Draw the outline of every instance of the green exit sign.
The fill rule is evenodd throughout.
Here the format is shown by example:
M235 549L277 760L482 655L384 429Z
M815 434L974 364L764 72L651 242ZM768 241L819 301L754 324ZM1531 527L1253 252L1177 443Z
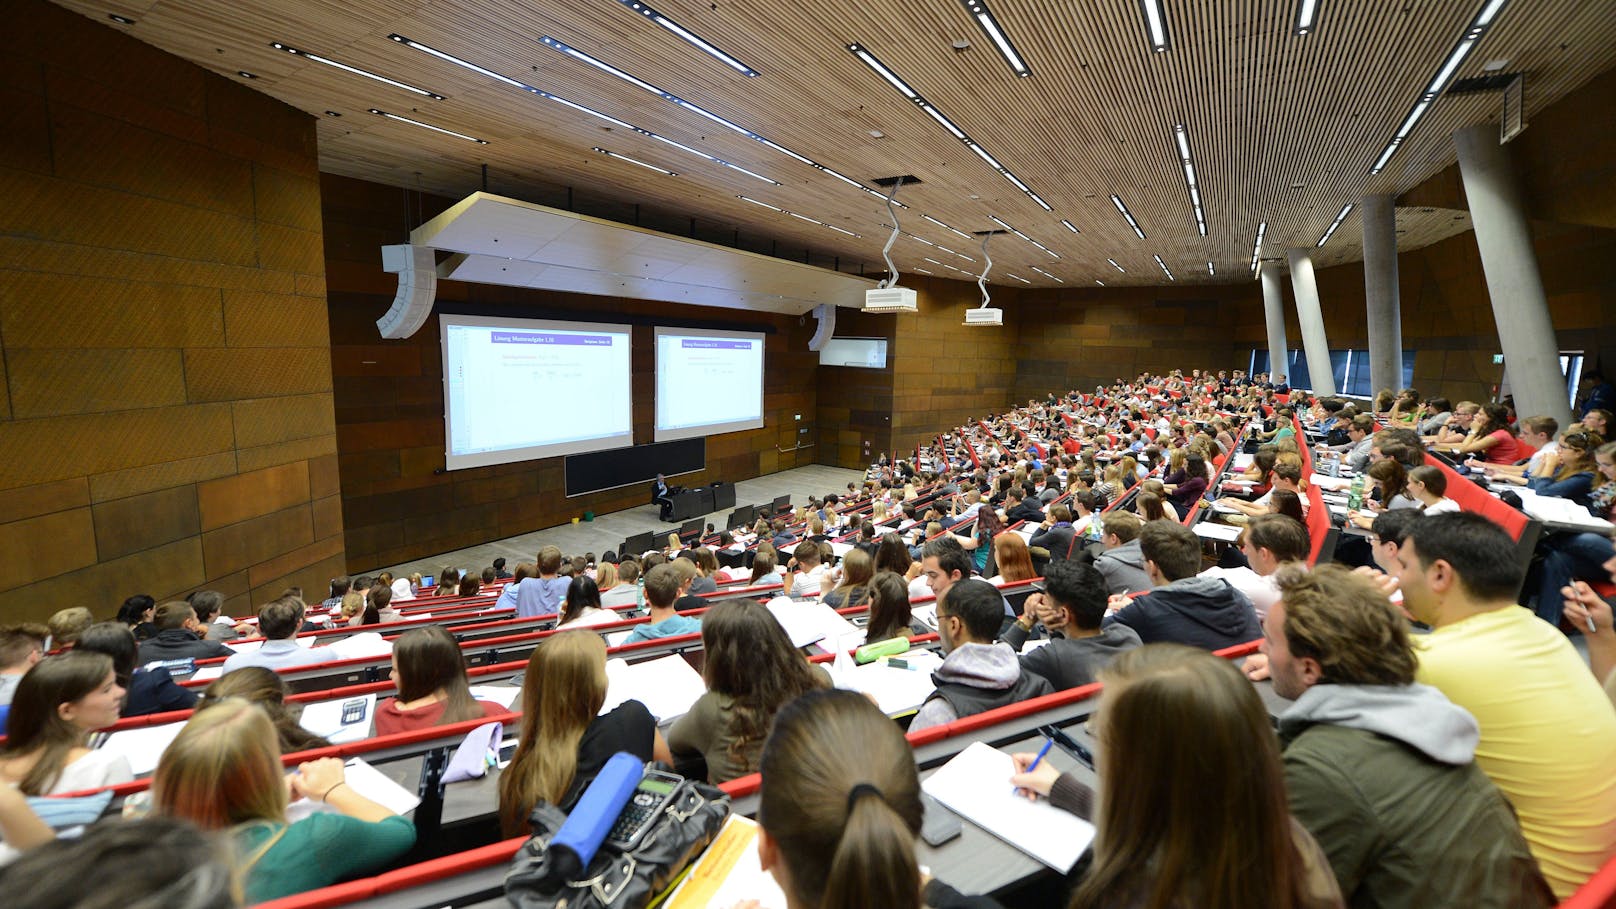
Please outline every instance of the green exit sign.
M1492 363L1495 365L1502 365L1504 361L1504 356L1501 354L1494 354L1492 358Z

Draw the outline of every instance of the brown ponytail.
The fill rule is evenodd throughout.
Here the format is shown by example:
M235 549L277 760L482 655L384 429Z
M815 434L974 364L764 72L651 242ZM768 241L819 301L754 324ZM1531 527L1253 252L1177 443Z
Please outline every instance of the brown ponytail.
M824 690L804 694L781 709L763 752L759 823L778 846L798 902L823 909L848 909L871 906L917 909L921 904L920 875L913 851L922 816L918 773L911 749L896 725L864 696L852 691Z

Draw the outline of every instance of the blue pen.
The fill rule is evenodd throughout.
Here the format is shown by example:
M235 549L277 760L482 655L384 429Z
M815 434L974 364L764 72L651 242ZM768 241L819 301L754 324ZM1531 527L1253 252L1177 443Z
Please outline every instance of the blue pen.
M1053 738L1046 738L1046 742L1023 773L1029 773L1037 767L1042 760L1047 754L1054 743ZM1014 795L1020 792L1020 787L1013 787L1012 794Z

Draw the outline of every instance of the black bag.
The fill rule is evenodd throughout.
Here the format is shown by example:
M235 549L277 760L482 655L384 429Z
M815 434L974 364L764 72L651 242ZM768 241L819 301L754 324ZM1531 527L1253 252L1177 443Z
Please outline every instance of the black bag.
M550 866L546 854L550 840L565 821L567 816L551 803L541 801L529 815L534 834L516 854L505 881L506 901L515 909L642 909L673 882L713 841L732 809L727 795L714 786L688 778L677 787L669 803L634 851L620 854L605 846L597 852L583 876L552 893L540 892Z

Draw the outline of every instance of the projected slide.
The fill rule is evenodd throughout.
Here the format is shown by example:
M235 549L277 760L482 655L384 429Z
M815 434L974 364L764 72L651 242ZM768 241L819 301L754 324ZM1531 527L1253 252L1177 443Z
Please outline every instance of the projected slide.
M654 440L660 442L764 427L763 404L764 335L754 333L682 330L656 328L656 396Z
M451 470L622 447L632 445L631 360L631 330L629 326L450 315L440 315L444 368L446 417L446 467Z

